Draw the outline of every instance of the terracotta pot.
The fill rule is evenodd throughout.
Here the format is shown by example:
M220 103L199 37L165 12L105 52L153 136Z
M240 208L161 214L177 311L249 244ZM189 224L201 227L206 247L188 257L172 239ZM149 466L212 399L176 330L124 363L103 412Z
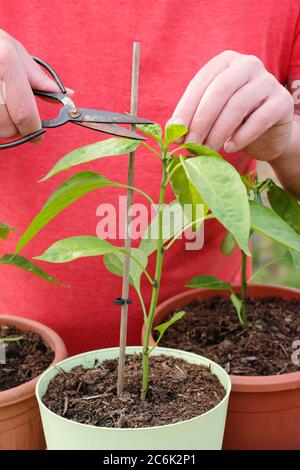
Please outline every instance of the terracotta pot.
M254 450L275 449L282 450L295 449L300 450L300 369L299 372L269 376L230 376L232 383L232 391L230 396L226 426L223 445L223 449L249 449ZM193 289L173 297L159 305L155 314L154 326L163 322L169 314L177 309L182 308L194 300L206 299L214 295L229 296L225 291L211 291L207 289ZM300 298L300 290L285 287L269 285L250 285L248 291L250 296L258 298L270 296L274 296L286 299L295 298ZM235 291L239 292L239 286L234 286ZM295 340L300 338L291 338L291 342ZM145 333L143 328L142 337Z
M8 390L0 392L0 450L40 450L45 449L45 441L40 417L38 404L35 395L35 387L38 377L26 383ZM50 347L54 351L55 355L52 365L66 358L67 352L65 345L61 338L50 328L42 324L32 320L9 315L0 315L0 325L15 325L20 331L32 331L39 334Z

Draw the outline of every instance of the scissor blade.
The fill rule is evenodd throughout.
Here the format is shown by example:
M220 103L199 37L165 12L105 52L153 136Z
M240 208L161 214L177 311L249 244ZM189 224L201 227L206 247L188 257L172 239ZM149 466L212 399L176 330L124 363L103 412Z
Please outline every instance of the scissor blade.
M124 114L120 114L112 112L99 110L94 110L80 108L77 110L81 112L81 121L88 122L106 123L131 124L153 124L153 122L146 119L141 118L130 115Z
M114 124L97 123L89 122L81 122L73 121L75 125L76 124L95 130L109 134L120 136L137 140L147 140L144 137L130 130Z

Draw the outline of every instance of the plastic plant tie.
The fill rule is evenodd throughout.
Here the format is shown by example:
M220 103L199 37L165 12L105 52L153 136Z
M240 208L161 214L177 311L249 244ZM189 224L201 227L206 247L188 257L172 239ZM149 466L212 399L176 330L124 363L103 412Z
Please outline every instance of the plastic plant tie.
M125 299L121 297L119 297L114 299L114 303L117 305L124 305L125 303L129 305L132 304L132 299L129 298Z

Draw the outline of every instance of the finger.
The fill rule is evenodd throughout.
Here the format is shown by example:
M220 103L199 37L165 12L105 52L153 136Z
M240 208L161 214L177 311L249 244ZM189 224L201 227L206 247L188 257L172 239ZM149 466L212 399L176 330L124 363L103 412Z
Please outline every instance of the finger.
M4 84L1 79L0 82L0 138L2 139L14 137L17 133L17 130L12 121L10 117L7 109L5 103L5 88Z
M22 45L20 45L20 57L23 63L27 73L29 82L33 89L51 92L59 92L61 91L59 87L55 81L40 67L28 53ZM70 97L74 94L74 90L66 87L67 93Z
M7 33L0 29L0 36L3 41L9 41L11 45L15 48L25 68L28 78L30 84L32 88L39 90L52 92L56 92L60 91L59 87L53 79L47 75L43 69L37 64L25 48L21 43ZM74 90L66 87L67 94L71 97L74 93Z
M234 152L245 148L257 139L269 129L279 122L282 116L282 107L283 103L281 98L269 98L265 103L250 115L246 121L234 134L230 140L224 146L225 152Z
M237 90L238 90L248 82L250 73L249 69L246 67L242 67L238 62L223 71L212 81L205 91L199 103L190 125L189 133L186 137L185 141L194 140L203 143L207 137L214 123L217 119L226 104Z
M253 113L269 96L269 90L264 87L264 80L260 79L256 79L249 82L235 92L226 104L216 120L213 124L204 142L207 145L213 149L219 151L224 145L224 144L240 126L242 124L246 117Z
M26 135L36 131L41 128L41 123L37 108L36 102L32 92L31 87L28 81L25 69L14 47L9 43L8 43L0 49L0 78L5 83L6 91L6 106L12 121L21 135Z
M14 125L10 117L6 107L4 104L0 104L0 138L3 139L11 138L16 136L18 132L16 127Z
M182 123L189 127L198 105L205 91L212 81L225 69L229 66L231 60L230 55L224 54L215 57L206 64L196 75L189 84L187 88L175 109L170 122Z

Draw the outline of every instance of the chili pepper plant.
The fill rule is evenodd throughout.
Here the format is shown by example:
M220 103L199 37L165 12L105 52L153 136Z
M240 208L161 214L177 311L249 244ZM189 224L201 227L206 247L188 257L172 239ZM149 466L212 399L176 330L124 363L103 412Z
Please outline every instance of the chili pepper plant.
M162 279L164 255L183 232L190 228L196 232L201 229L201 224L208 219L215 218L228 230L245 255L250 255L248 246L250 230L250 210L246 187L236 169L216 152L192 141L176 146L176 142L186 134L188 130L184 125L178 124L167 125L164 133L158 123L146 126L138 126L139 130L152 139L152 143L122 138L110 138L75 150L60 159L42 181L82 164L108 157L112 158L138 150L136 156L144 158L143 151L160 161L161 173L160 178L157 182L158 200L155 204L151 196L137 186L132 189L143 196L147 204L154 206L156 210L155 215L140 241L138 248L132 248L130 252L115 244L93 235L74 236L57 241L35 259L52 263L67 263L79 258L95 256L103 256L106 268L114 275L122 276L124 258L130 256L130 284L137 292L146 328L142 357L143 378L141 385L141 399L146 400L149 384L149 358L151 353L158 344L166 329L183 316L185 312L178 312L167 322L156 327L158 338L154 346L150 348L150 337ZM94 170L79 171L64 181L51 195L43 207L20 238L16 248L17 253L55 217L71 204L95 190L112 187L128 190L128 186L111 179ZM141 287L141 276L146 277L151 289L151 301L147 306ZM175 207L184 214L180 222L171 223L166 214ZM168 185L173 188L174 200L167 204L165 198ZM155 255L155 268L154 273L148 271L148 258ZM189 207L188 211L182 211L185 206Z

